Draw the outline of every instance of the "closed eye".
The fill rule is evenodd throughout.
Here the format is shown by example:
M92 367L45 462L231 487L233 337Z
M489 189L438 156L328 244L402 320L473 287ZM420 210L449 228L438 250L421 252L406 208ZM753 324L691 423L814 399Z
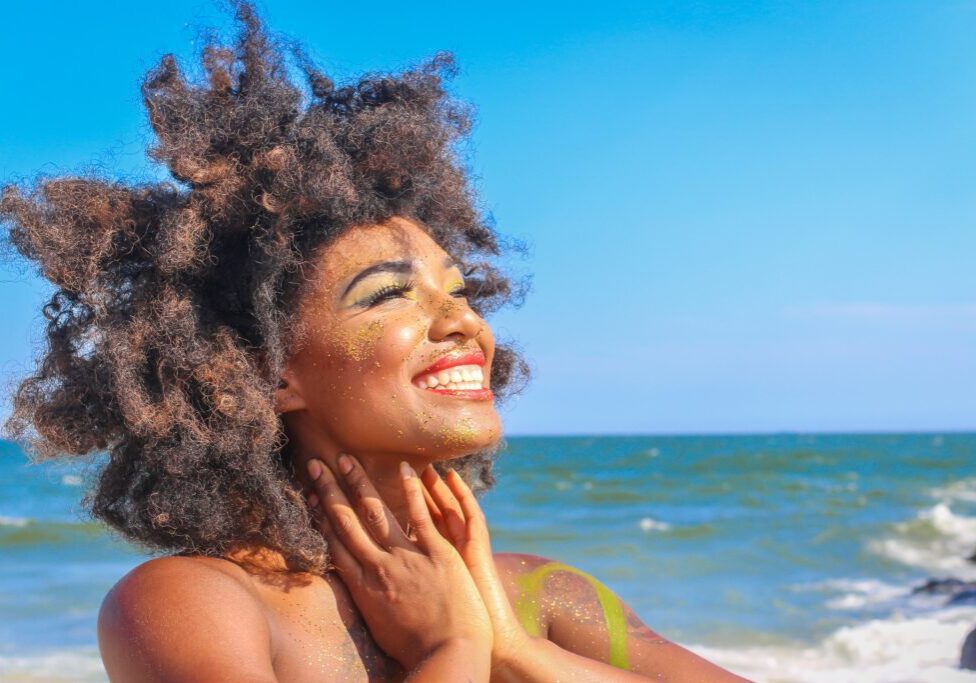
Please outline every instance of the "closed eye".
M406 281L408 282L387 285L377 290L357 303L357 305L368 308L384 301L399 298L412 289L414 285L413 281Z

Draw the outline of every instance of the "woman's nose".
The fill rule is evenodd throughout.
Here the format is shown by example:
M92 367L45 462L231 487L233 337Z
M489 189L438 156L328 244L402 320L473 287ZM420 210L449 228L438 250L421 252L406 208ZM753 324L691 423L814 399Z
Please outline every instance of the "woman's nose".
M429 303L431 307L431 322L429 330L429 337L434 341L440 341L455 336L466 339L475 338L484 325L484 321L467 303L464 299L460 299L445 293L431 296Z

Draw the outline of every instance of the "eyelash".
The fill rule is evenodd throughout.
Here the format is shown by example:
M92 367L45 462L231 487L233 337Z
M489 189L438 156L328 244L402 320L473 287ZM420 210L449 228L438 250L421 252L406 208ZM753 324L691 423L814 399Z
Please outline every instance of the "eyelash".
M387 299L394 298L394 295L401 295L405 292L413 288L415 282L411 280L402 284L388 285L381 288L362 301L361 305L365 307L370 307L378 303ZM453 290L451 294L460 298L465 298L469 293L469 289L466 284Z

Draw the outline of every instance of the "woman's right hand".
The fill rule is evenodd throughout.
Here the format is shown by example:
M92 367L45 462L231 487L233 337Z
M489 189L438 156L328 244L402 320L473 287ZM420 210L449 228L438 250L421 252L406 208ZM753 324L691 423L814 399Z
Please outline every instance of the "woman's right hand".
M376 491L359 462L346 455L353 467L343 476L346 486L341 488L334 473L319 460L309 461L308 470L314 485L319 529L328 541L332 562L350 593L376 643L409 671L438 649L461 642L490 658L493 634L491 621L477 588L462 558L451 544L438 531L430 515L423 491L423 485L407 463L401 463L401 483L409 514L409 527L415 531L416 541L407 535Z

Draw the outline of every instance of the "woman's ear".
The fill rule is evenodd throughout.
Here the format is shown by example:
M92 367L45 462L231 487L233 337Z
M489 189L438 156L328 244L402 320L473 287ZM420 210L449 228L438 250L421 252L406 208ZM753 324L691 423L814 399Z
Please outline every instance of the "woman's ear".
M274 395L275 409L277 413L282 414L298 410L305 409L306 404L300 384L296 379L290 367L283 372Z

